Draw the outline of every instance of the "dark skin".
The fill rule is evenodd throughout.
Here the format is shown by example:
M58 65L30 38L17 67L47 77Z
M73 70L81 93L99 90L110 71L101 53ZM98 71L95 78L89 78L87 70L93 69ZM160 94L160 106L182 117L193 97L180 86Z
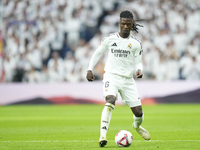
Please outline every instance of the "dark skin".
M122 38L127 38L130 34L131 28L133 24L133 19L129 18L121 18L119 23L120 27L120 31L119 34ZM133 113L136 117L142 117L143 113L141 104L140 106L132 107L131 108L131 109ZM117 96L111 95L107 95L106 98L106 102L115 105L116 97ZM87 75L86 77L89 82L92 82L95 78L91 70L89 70L87 71ZM136 72L136 77L138 78L142 78L143 75L140 69L139 68Z
M119 35L123 38L127 38L130 34L131 28L133 24L133 20L130 18L121 18L119 24L120 26L120 30Z

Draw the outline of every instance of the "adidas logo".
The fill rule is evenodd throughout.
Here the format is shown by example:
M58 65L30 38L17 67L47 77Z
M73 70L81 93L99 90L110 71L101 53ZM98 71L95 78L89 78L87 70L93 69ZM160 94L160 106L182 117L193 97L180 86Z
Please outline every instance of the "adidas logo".
M100 128L103 129L107 130L106 126L105 125L104 127Z
M116 45L118 44L114 43L110 46L118 46Z

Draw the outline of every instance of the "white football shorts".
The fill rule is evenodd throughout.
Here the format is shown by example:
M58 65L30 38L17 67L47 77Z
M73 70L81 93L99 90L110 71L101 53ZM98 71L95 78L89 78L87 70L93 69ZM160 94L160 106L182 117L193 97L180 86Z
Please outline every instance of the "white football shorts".
M103 79L103 93L105 98L108 95L112 95L116 96L116 100L117 98L118 93L119 93L122 99L122 102L128 104L130 108L131 107L135 107L141 105L141 101L139 95L136 85L135 80L132 78L128 78L121 76L113 74L105 73L104 72Z

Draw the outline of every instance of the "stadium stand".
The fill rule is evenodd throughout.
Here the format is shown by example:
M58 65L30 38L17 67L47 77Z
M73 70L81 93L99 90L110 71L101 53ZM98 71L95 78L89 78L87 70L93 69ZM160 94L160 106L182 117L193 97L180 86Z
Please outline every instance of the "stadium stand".
M200 0L194 0L187 1L179 0L170 1L166 0L125 0L121 1L115 0L39 0L5 0L0 8L3 15L3 23L1 35L3 38L3 56L0 61L1 76L6 83L11 82L77 82L86 81L85 76L89 61L92 55L103 37L111 32L118 32L119 13L123 10L127 9L133 12L135 19L146 19L140 22L144 27L140 29L138 34L134 33L142 42L144 53L143 52L144 75L144 80L200 80ZM94 69L95 75L98 80L102 80L103 69L106 59L106 53Z

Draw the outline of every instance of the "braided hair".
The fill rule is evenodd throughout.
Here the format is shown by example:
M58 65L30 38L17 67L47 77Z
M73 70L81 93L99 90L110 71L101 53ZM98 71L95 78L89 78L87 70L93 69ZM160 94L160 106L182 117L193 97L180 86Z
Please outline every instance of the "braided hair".
M145 19L138 20L134 20L133 15L130 11L126 10L124 12L123 10L120 14L120 18L129 18L133 20L133 25L131 29L133 31L137 32L138 34L138 30L139 30L137 26L142 27L144 26L141 25L136 23L135 21L141 21Z

